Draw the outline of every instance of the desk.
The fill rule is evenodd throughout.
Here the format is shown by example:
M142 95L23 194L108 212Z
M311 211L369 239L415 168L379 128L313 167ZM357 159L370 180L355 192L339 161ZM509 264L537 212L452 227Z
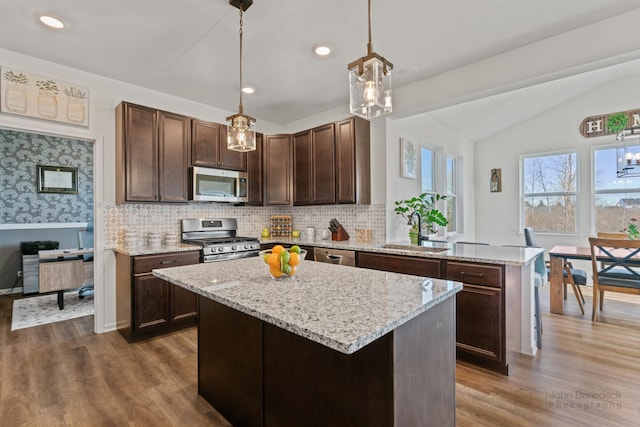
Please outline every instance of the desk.
M64 290L81 287L89 278L88 276L93 276L93 262L83 262L83 255L93 254L93 248L80 249L74 248L75 249L42 250L38 252L40 263L40 292L58 292L58 297L57 302L60 309L64 309Z

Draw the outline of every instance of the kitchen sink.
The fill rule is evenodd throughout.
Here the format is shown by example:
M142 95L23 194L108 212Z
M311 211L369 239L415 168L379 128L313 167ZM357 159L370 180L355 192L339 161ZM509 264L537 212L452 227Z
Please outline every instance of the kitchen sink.
M391 249L395 249L408 251L412 251L427 252L433 253L442 252L450 249L446 247L429 247L413 245L393 244L385 244L382 248Z

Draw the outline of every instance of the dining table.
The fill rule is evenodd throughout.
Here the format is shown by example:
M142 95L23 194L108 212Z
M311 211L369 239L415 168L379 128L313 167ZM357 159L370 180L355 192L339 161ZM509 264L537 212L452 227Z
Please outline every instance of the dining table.
M549 274L550 290L550 312L554 314L563 314L564 304L563 279L563 270L565 262L571 260L582 260L591 261L591 250L589 246L584 247L559 245L554 247L549 251L550 259L550 270ZM609 261L610 259L606 254L602 254L596 247L595 256L598 261ZM631 262L640 266L640 257L635 256L631 258ZM588 276L591 276L591 269L587 269ZM617 252L614 249L613 253Z
M554 247L549 251L550 261L550 270L549 274L550 290L550 312L554 314L563 314L564 308L563 275L563 271L565 262L571 260L591 260L591 252L590 247L568 246L559 245Z

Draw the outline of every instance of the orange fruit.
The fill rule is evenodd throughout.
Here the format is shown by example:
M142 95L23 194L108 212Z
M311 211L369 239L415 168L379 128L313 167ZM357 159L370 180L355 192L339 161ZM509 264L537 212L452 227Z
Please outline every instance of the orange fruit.
M272 253L275 254L280 254L284 249L284 247L280 245L275 245L272 249Z
M273 268L279 268L280 266L280 258L278 254L273 253L271 254L270 254L267 260L267 264L268 264Z
M270 274L274 277L278 278L282 276L283 274L279 267L270 267Z
M296 272L296 268L295 266L291 266L291 269L289 273L288 274L289 276L293 276Z
M300 262L300 258L298 253L292 252L294 253L290 253L290 255L289 264L293 267L297 266Z

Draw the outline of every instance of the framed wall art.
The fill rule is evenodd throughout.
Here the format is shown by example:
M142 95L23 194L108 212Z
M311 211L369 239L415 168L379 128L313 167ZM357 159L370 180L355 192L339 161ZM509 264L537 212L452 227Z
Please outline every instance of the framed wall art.
M0 70L0 112L83 126L89 126L89 91L87 87L64 81L3 66Z
M78 169L74 167L53 166L37 165L38 187L38 193L53 193L74 194L78 194Z
M501 169L497 168L491 170L490 183L490 192L500 192L502 191L501 180Z
M401 156L400 154L401 166L401 177L412 179L416 179L417 159L416 149L415 145L412 141L407 138L400 138L400 148Z

